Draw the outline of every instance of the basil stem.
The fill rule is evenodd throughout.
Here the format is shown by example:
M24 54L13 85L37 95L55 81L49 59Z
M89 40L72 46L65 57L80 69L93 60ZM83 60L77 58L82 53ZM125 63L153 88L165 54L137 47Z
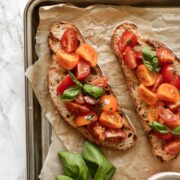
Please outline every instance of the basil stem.
M70 101L76 98L76 97L80 92L80 88L76 86L72 86L70 87L64 91L62 95L61 96L61 100L64 101Z
M167 126L166 126L160 123L156 122L151 122L149 125L151 129L155 130L163 134L165 134L171 131L170 130Z
M89 174L88 169L85 162L81 156L81 155L77 153L67 152L63 151L65 152L59 152L58 155L64 167L64 174L69 177L70 177L74 180L89 180Z
M83 158L85 161L88 167L89 171L91 175L94 179L95 180L110 180L111 178L114 174L116 169L113 165L101 152L97 147L89 142L86 141L84 144L83 149Z
M102 96L104 93L103 89L97 86L88 84L84 84L83 89L84 93L85 93L89 95L95 97L93 98L98 98Z
M174 135L180 135L180 126L179 126L175 128L174 128L172 132Z
M82 87L83 86L81 82L77 80L74 74L70 71L69 70L69 74L72 80L77 86Z

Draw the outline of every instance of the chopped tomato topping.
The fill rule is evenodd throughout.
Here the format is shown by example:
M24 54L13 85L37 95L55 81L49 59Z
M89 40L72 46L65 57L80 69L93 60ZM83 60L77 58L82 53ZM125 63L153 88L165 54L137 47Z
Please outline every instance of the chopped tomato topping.
M163 66L161 70L161 72L163 79L164 82L169 83L172 79L174 72L174 68L173 64L167 64Z
M90 84L95 85L99 87L106 87L108 82L108 78L105 76L101 76L103 77L100 77L90 82Z
M79 41L78 43L77 33L72 29L67 29L64 33L60 41L61 47L63 50L69 53L70 52L74 52L78 46Z
M156 94L155 94L147 88L142 84L140 84L138 88L138 91L140 96L143 101L150 105L152 105L156 104L158 100L156 96Z
M179 90L180 90L180 76L179 75L175 75L172 80L171 83L173 85Z
M160 139L168 141L172 140L174 138L172 133L169 133L163 134L156 131L154 131L154 136L155 134L157 138L158 137Z
M90 124L95 121L97 120L97 116L96 113L92 112L89 112L89 113L85 115L79 116L76 117L75 122L76 126L78 126L78 127Z
M83 96L82 93L79 93L77 97L76 96L75 101L79 104L85 104L85 101Z
M71 101L72 102L68 102L65 104L67 109L72 113L79 115L82 114L86 114L90 112L90 108L88 106L79 104L75 102Z
M127 66L129 69L133 69L137 67L136 58L136 57L135 53L133 49L128 49L124 51L123 54L123 58L124 62Z
M180 153L180 139L179 139L172 141L165 145L164 150L168 153L172 155L176 155L176 154Z
M61 51L63 50L58 50L56 53L56 59L59 63L64 69L68 69L70 70L74 68L78 63L79 59L79 56L76 54L72 53L68 53Z
M80 60L77 65L77 69L76 78L79 80L81 80L87 77L90 73L90 68L89 64L85 61L84 60Z
M93 134L99 139L97 140L104 141L105 139L105 127L104 127L98 123L95 123L94 127L93 125Z
M172 85L167 83L164 83L160 85L157 91L157 95L158 99L169 102L176 103L177 100L179 100L179 93L176 87Z
M129 31L125 31L120 38L118 43L118 47L121 52L123 51L126 46L134 47L137 43L137 37L133 32Z
M142 83L146 86L153 86L151 85L155 84L157 77L157 75L150 72L148 68L143 64L142 64L138 66L137 71L137 75L139 79L141 82Z
M85 44L82 44L77 48L76 53L82 58L89 63L91 67L93 67L97 64L97 60L98 58L97 54L95 50L92 46L89 45L84 43Z
M112 112L114 113L110 112L104 111L101 113L100 119L99 120L101 124L107 127L112 128L121 128L123 125L123 117L120 116L118 112Z
M74 84L74 83L71 78L69 74L65 76L65 77L60 84L57 89L57 94L59 95L63 93L64 91L65 90Z
M115 112L118 108L118 102L115 96L111 95L105 95L101 97L99 104L100 105L102 110L111 112Z
M138 51L137 53L136 51L136 61L138 65L141 64L142 60L142 51Z
M96 99L90 96L84 96L84 99L86 103L90 105L94 105L98 103L99 101L99 99Z
M163 64L171 63L175 60L175 56L174 55L169 49L162 47L161 47L157 49L157 56L160 63Z

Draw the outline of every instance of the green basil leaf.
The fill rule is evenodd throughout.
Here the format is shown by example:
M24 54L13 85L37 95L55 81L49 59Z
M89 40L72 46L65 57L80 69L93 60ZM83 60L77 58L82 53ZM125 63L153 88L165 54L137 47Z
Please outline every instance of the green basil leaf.
M56 178L56 180L74 180L72 178L64 175L58 175Z
M77 80L74 74L70 71L69 70L69 74L74 83L78 86L81 87L83 86L81 82Z
M151 122L149 125L151 129L155 130L163 134L165 134L171 131L170 130L167 126L166 126L160 123L156 122Z
M105 157L97 147L89 142L86 141L84 144L83 151L83 158L85 161L88 167L90 173L92 177L96 180L110 180L111 178L114 174L116 169L115 168L111 162Z
M143 54L142 58L143 62L150 71L154 72L158 72L160 71L160 67L158 59L155 52L150 49L150 48L146 46L146 48L145 46L142 50L142 56Z
M64 167L64 174L69 177L70 177L74 180L89 180L89 174L88 169L85 162L81 156L81 155L77 153L67 152L63 151L65 152L59 152L58 155Z
M64 101L71 101L76 98L76 97L80 92L80 88L76 86L72 86L70 87L64 91L62 95L61 96L61 100Z
M104 93L103 89L97 86L88 84L84 84L83 89L84 93L85 93L89 95L95 97L93 98L98 98L102 96Z
M180 135L180 126L179 126L175 128L174 128L172 132L174 135Z

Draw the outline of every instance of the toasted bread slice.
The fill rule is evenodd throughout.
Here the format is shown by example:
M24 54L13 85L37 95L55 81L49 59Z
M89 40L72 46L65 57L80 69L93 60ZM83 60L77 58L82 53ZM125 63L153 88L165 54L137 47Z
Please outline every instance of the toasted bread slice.
M133 32L137 35L138 39L138 43L143 46L146 45L150 47L155 50L159 47L167 47L163 44L157 41L154 41L146 40L138 33L136 25L129 23L124 23L122 24L117 26L113 33L111 41L112 47L117 58L121 68L124 75L127 80L127 84L129 88L132 99L136 109L137 113L142 124L143 128L147 134L147 135L152 147L152 151L154 156L163 161L168 161L176 158L177 155L173 155L169 154L164 151L164 142L151 133L150 129L148 123L149 125L148 116L147 118L148 106L141 99L138 94L138 93L137 89L140 83L136 75L136 71L134 70L129 69L124 63L124 61L122 61L122 55L119 50L118 48L118 44L119 38L125 30L129 30ZM177 60L176 58L175 63L175 64L179 64L178 58Z
M121 150L125 150L131 147L135 144L136 140L136 135L133 126L125 115L119 107L118 111L119 113L123 118L123 129L126 133L127 134L127 138L123 141L119 142L114 142L110 141L107 139L103 141L101 141L97 140L89 130L85 127L76 127L74 119L74 115L69 112L66 108L64 102L62 102L57 94L57 88L61 82L68 72L65 70L54 60L53 64L50 68L48 74L48 84L49 94L55 106L60 114L66 122L70 125L75 128L86 138L90 141L102 146L109 147L115 149ZM77 33L78 35L78 39L80 44L85 42L80 32L75 25L68 23L64 22L60 22L55 24L51 26L48 41L50 50L54 53L60 48L58 44L57 46L59 39L60 40L63 33L60 33L61 32L63 32L68 28L74 29ZM101 76L102 76L102 72L98 65L92 68L91 69L91 74L87 77L86 82L88 82L92 79L95 79ZM109 84L106 88L106 94L113 94L113 93ZM59 32L61 35L61 36L58 34Z

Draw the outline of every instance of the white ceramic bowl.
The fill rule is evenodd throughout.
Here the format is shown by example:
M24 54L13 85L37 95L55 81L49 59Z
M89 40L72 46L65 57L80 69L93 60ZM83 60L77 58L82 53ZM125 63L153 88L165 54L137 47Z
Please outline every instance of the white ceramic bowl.
M158 173L148 178L147 180L180 180L180 173L174 172L160 172L162 173Z

